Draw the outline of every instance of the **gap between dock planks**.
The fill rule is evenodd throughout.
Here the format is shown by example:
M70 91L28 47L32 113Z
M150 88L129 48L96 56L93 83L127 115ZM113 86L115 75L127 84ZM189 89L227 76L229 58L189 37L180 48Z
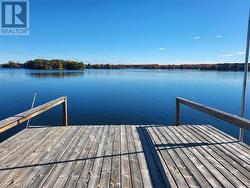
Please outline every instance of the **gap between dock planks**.
M0 164L0 187L86 187L90 188L99 187L139 187L241 187L250 187L250 151L249 147L224 133L210 126L160 126L109 125L103 125L99 126L77 126L59 127L33 128L26 129L1 143L0 152L1 159Z

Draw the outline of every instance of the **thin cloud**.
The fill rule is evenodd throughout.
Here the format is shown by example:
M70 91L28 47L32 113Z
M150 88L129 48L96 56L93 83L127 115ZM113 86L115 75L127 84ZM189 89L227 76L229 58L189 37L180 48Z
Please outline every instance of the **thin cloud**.
M181 61L176 64L213 64L217 63L217 61L205 60L201 61L197 60L198 61L192 60L183 60L185 61Z
M83 62L85 60L78 58L70 58L69 61L74 61Z
M192 39L197 40L201 38L200 36L197 36Z
M162 47L158 49L161 51L165 51L166 49Z
M240 52L236 52L236 55L245 55L245 52L243 51L238 51Z
M233 54L224 54L218 56L220 57L232 57L236 55L232 53Z
M222 38L222 35L218 35L214 36L215 39L219 39Z
M246 53L243 51L239 51L237 52L231 53L219 55L219 57L231 57L243 55Z

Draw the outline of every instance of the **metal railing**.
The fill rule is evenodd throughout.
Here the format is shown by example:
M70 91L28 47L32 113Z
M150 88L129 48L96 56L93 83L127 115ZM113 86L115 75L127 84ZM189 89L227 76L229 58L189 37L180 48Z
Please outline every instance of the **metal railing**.
M63 104L63 125L66 126L68 125L67 103L67 97L61 97L54 100L26 111L13 116L0 121L0 133L1 133L24 122L36 116L53 108L58 105Z
M239 116L235 115L219 110L203 105L186 99L179 97L177 97L176 100L176 125L177 127L180 123L180 104L183 104L187 106L202 112L210 115L216 118L224 121L235 125L242 129L245 129L250 130L250 120L243 118ZM239 139L242 141L240 137Z

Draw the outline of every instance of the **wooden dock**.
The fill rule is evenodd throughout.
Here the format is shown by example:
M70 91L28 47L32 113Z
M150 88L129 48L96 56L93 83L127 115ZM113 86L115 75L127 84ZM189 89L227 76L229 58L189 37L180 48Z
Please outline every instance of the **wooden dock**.
M0 121L0 134L62 103L63 121L64 126L32 127L27 128L6 140L0 143L0 187L31 187L35 188L46 187L50 188L73 187L105 188L110 187L138 188L147 187L163 188L168 187L180 188L197 187L224 187L228 188L235 187L250 187L250 147L242 142L242 137L238 140L208 125L180 125L180 104L185 105L237 126L242 129L250 130L250 120L182 98L176 98L176 126L156 125L102 125L98 126L88 125L68 126L67 97L62 97Z
M232 137L225 134L210 126L202 126L198 125L192 126L157 126L105 125L103 126L70 126L35 128L29 128L22 131L10 138L0 144L0 187L106 187L224 187L250 187L250 147Z

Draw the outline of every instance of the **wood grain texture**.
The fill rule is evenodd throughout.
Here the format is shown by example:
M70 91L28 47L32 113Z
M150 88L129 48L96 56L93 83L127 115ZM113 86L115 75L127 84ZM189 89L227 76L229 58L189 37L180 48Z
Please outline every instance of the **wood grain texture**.
M125 187L123 188L142 187L188 187L250 187L250 151L249 146L240 142L226 134L211 126L202 125L193 126L189 125L179 126L159 126L110 125L102 125L98 126L70 126L35 128L29 128L0 143L0 187L32 187L36 188L45 187L87 187L91 188L102 187Z
M1 133L24 122L38 115L51 109L60 104L64 103L63 108L63 121L65 126L67 126L68 122L67 109L67 97L61 97L59 98L54 100L26 111L13 116L0 121L0 133Z
M216 118L227 122L237 126L241 128L246 129L250 131L250 120L243 118L239 116L222 111L217 109L206 106L205 105L194 102L180 97L177 97L176 100L176 125L179 125L180 121L180 104L183 104L187 106L192 108L210 115Z

